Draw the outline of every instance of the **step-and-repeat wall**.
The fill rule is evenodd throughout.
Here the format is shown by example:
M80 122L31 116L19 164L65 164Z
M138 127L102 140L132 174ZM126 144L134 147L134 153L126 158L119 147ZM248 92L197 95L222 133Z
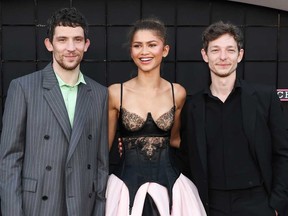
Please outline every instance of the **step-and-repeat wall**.
M42 68L51 60L51 55L45 48L43 41L46 35L46 21L53 11L59 8L73 6L77 8L85 15L89 22L91 45L83 60L81 70L85 74L106 86L116 82L123 82L135 74L135 68L130 58L127 47L125 45L127 32L132 23L143 17L155 16L164 21L168 28L169 34L168 40L171 47L171 50L163 65L162 74L169 81L181 83L187 90L188 94L192 94L207 85L208 79L208 70L200 55L201 43L201 32L211 23L220 20L229 21L241 27L245 36L245 56L237 71L238 76L250 81L274 85L279 91L279 96L283 101L284 106L288 106L284 100L288 98L288 55L288 12L269 8L227 1L159 0L72 0L0 0L0 113L3 113L6 94L10 81L15 78Z

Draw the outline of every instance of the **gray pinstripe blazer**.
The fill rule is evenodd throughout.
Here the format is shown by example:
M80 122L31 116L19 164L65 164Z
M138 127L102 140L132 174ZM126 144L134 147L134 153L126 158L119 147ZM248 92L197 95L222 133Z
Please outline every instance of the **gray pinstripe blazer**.
M104 215L105 203L105 194L108 171L108 143L107 120L108 112L107 108L108 98L107 88L84 76L86 84L79 84L73 129L71 129L67 112L59 86L50 63L45 69L13 80L10 85L4 111L0 150L0 184L1 206L3 216L63 216L67 215L72 216L99 216Z

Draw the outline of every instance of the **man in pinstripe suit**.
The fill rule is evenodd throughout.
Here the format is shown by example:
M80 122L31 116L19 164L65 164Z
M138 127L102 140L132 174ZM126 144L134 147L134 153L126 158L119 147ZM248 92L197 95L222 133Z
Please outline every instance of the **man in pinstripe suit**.
M10 85L5 106L0 148L0 187L2 216L67 216L99 216L104 215L105 203L105 192L108 173L107 109L107 88L80 73L80 63L91 42L87 38L87 23L84 17L74 8L65 8L56 12L48 21L48 36L45 40L45 46L52 53L53 61L42 70L13 80Z

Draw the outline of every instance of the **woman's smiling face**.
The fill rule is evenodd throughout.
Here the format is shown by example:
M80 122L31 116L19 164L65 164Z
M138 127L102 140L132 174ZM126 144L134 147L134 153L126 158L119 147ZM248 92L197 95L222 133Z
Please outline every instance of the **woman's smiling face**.
M138 71L141 71L146 72L156 70L154 69L160 70L160 66L162 61L162 58L167 56L169 52L169 46L164 44L163 40L160 38L154 30L138 30L134 35L131 44L130 51L131 57L137 66L138 67Z

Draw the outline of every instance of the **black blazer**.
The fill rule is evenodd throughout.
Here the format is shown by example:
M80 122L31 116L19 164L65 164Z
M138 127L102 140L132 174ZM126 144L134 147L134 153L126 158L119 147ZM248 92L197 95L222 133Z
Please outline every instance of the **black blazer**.
M245 81L240 81L241 91L241 101L243 120L243 127L249 143L249 147L254 158L257 162L259 166L260 172L264 181L264 185L269 195L271 207L277 210L282 215L287 215L286 211L288 204L288 135L287 131L288 127L288 122L283 110L279 99L274 88L258 84L251 85ZM207 150L205 134L205 101L203 91L192 96L188 97L181 113L181 143L178 156L183 173L187 175L194 182L198 189L201 198L207 212L209 205L208 201L207 166Z

